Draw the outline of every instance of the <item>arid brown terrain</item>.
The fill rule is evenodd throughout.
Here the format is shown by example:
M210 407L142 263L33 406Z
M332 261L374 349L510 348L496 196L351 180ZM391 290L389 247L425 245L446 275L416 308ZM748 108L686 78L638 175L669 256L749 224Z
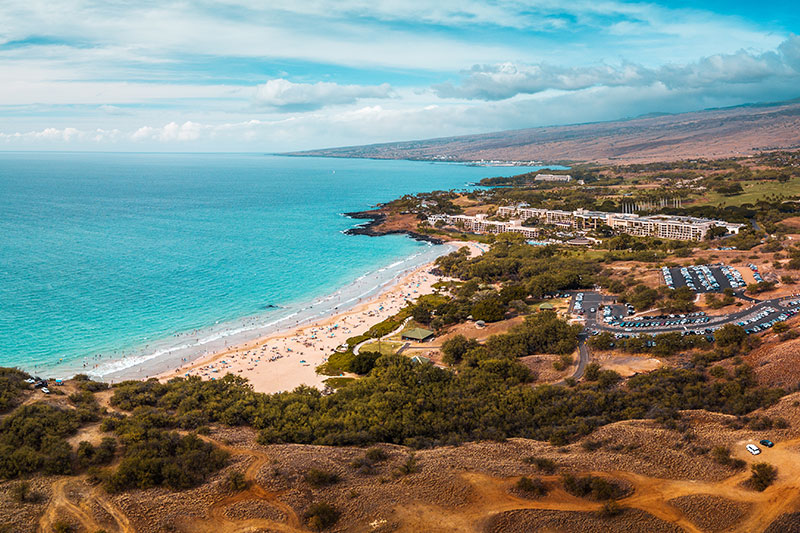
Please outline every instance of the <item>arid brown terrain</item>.
M776 104L761 104L598 123L545 127L454 137L296 152L291 155L393 159L473 161L480 160L528 161L593 161L603 163L667 161L696 158L718 158L748 155L763 151L800 147L800 100Z
M740 531L799 531L800 493L800 394L794 393L759 414L786 419L789 429L773 429L767 433L777 444L754 459L743 446L767 436L764 432L734 428L735 417L698 411L683 412L683 429L668 429L653 421L626 421L605 426L580 442L560 447L525 439L512 439L502 442L487 441L416 451L398 446L380 445L389 457L368 470L353 465L365 453L364 448L297 445L257 446L253 430L218 428L207 438L231 453L231 464L201 487L179 493L157 488L112 495L90 484L87 477L34 477L30 486L42 496L39 502L19 503L10 496L16 481L0 483L0 524L11 524L10 532L54 531L54 525L69 525L73 531L142 532L179 531L183 532L308 531L302 516L312 502L326 500L342 512L332 531L416 532L631 531ZM561 477L564 473L589 474L614 481L626 490L615 516L602 515L603 502L566 493ZM778 468L778 480L761 493L746 486L749 470L721 466L699 448L729 445L733 457L752 463L766 461ZM303 479L311 467L337 474L339 482L317 489ZM547 495L535 497L520 491L515 485L522 475L542 480L548 489ZM247 486L240 490L231 489L226 482L232 471L243 472ZM555 465L551 471L541 471L528 458L550 459ZM90 426L78 438L96 438ZM415 467L403 470L413 453Z

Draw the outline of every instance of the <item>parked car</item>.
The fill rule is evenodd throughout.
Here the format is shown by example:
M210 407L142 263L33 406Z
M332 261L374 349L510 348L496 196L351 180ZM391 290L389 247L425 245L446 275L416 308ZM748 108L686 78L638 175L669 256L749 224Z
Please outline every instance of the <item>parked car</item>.
M762 452L761 451L759 447L753 444L747 444L746 447L747 451L753 455L758 455Z
M774 446L774 443L771 441L767 439L764 439L760 441L760 444L766 447L770 448Z
M50 394L50 392L49 388L45 387L42 387L41 390L44 394Z

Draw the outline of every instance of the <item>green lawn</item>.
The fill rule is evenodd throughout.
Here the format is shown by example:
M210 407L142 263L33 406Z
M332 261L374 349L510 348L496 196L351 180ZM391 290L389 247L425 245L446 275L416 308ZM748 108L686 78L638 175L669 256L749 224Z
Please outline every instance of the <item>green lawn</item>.
M793 178L783 184L775 180L765 181L742 182L744 193L734 196L724 196L714 191L709 191L693 205L706 205L739 206L748 203L754 203L759 200L774 195L782 195L786 197L790 197L800 195L800 178Z
M376 342L368 343L364 345L360 348L360 351L378 352L384 355L392 355L401 347L403 343L399 342L391 341L381 341L380 343Z

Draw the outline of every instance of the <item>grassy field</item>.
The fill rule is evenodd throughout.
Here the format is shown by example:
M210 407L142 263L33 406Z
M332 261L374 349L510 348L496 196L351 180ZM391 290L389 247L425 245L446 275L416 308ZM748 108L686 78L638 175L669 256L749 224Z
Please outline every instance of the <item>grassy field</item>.
M401 347L403 343L394 341L388 341L384 340L379 343L377 341L375 342L364 344L360 349L360 351L375 352L379 352L384 355L389 355L393 354Z
M784 183L781 183L773 180L765 181L743 182L742 186L745 191L741 194L733 196L724 196L714 191L709 191L703 196L693 205L738 206L749 203L753 203L768 196L779 195L786 197L790 197L800 195L800 178L794 178Z

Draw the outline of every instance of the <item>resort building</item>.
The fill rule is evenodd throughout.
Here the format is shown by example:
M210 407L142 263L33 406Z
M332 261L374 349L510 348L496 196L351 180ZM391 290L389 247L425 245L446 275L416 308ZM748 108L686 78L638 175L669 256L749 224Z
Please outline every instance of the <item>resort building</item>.
M549 174L537 174L534 179L534 181L543 182L568 182L572 180L572 176L567 174L563 175Z
M466 231L479 234L496 234L508 232L520 233L526 238L534 238L538 236L538 229L524 226L522 224L522 220L498 221L488 220L488 216L484 214L479 214L474 216L462 215L455 215L449 216L448 222L462 228Z
M460 215L450 217L446 222L460 224L468 231L479 233L500 233L508 231L526 231L526 237L535 235L536 229L521 226L521 221L535 219L542 224L580 230L590 230L605 225L619 232L637 236L650 236L678 240L702 240L713 227L724 228L728 233L737 234L744 225L724 221L693 217L662 215L642 216L634 214L591 211L581 209L570 211L533 208L525 204L515 206L506 206L498 208L498 216L505 218L510 218L508 222L488 220L485 214L473 217Z

